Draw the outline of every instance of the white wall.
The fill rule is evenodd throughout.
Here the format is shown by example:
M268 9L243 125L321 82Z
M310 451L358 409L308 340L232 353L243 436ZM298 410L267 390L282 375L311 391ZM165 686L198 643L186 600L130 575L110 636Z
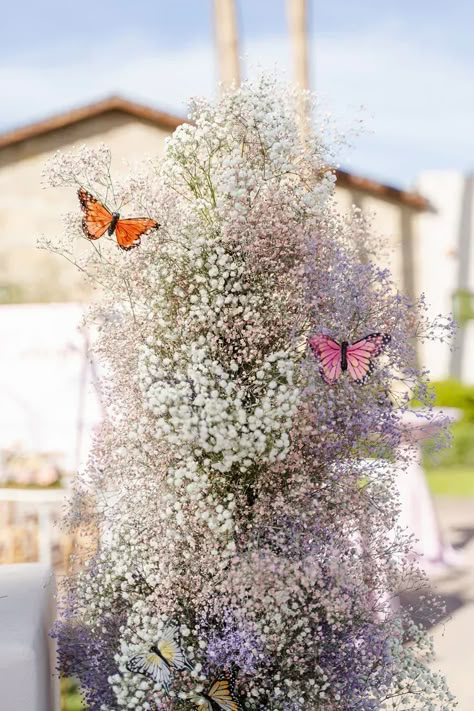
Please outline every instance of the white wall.
M45 236L55 241L64 234L63 214L80 209L75 188L44 189L43 172L47 162L58 151L76 150L84 143L93 148L104 142L112 151L112 172L114 179L121 179L131 171L128 165L163 152L165 140L169 134L169 130L118 112L110 112L2 149L0 153L0 288L15 288L14 300L26 302L79 301L89 296L82 273L62 257L37 248L38 239Z
M60 466L68 472L74 471L86 462L94 427L103 419L94 379L94 372L87 340L94 338L89 331L79 329L83 316L83 308L77 304L64 304L38 304L0 305L0 401L2 405L0 412L0 451L9 449L26 454L50 453Z
M406 292L406 272L408 265L404 263L403 247L404 237L411 239L411 235L404 235L403 232L406 227L403 220L404 209L403 205L371 195L359 190L352 190L336 184L335 195L335 204L342 213L349 213L355 205L361 209L369 219L369 223L373 232L380 237L382 248L380 266L390 269L397 287ZM410 219L415 220L415 214L410 210Z
M423 214L417 218L416 261L417 282L420 290L426 294L431 316L452 313L452 293L460 288L467 288L474 292L474 250L472 214L469 219L469 193L473 184L462 174L452 171L427 171L420 176L417 186L421 194L429 200L434 210ZM439 343L426 343L421 350L422 361L429 369L434 380L454 375L469 383L474 383L474 322L470 322L456 340L457 350L452 354L447 346Z

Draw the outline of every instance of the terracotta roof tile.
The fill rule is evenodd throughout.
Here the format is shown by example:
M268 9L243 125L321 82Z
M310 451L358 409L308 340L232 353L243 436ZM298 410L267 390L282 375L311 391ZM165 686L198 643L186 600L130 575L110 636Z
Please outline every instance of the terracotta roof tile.
M151 122L172 130L187 120L125 99L118 96L111 96L101 101L68 111L38 122L4 133L0 135L0 149L19 143L25 140L38 137L42 135L106 113L116 111L128 114L137 118Z
M359 190L380 198L404 204L416 210L424 211L430 209L430 205L429 201L417 192L407 191L363 177L339 169L335 171L338 185L352 189Z

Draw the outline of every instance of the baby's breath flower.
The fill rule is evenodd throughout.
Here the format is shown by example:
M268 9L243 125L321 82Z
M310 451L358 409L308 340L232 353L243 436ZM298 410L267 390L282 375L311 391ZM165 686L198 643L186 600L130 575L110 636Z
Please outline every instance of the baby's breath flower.
M226 692L243 701L246 711L297 711L301 709L356 711L397 708L450 709L454 703L442 679L426 666L433 655L430 640L404 609L393 610L389 599L400 590L425 584L410 560L411 542L398 528L393 462L406 456L400 449L399 412L408 406L411 388L420 388L420 375L415 368L414 334L434 338L437 329L424 318L424 303L412 304L397 293L359 212L346 221L335 214L330 152L321 133L301 139L291 92L283 93L267 78L255 86L245 84L215 105L196 99L191 110L192 124L181 125L167 142L165 156L120 186L111 182L109 149L82 149L76 154L57 154L49 169L52 185L83 186L115 208L124 203L161 222L156 234L144 236L140 247L124 254L105 238L82 249L76 261L102 289L100 305L92 306L89 321L96 329L95 356L102 366L105 422L96 439L88 468L77 478L68 522L92 543L63 586L62 618L57 627L61 672L78 677L90 711L125 709L190 711L215 693L214 683L237 674ZM308 337L319 333L350 342L377 331L392 335L390 347L377 360L370 380L362 387L345 372L332 387L321 379L317 360L307 346ZM68 218L67 238L80 237L80 218ZM394 403L386 393L399 390L407 393Z

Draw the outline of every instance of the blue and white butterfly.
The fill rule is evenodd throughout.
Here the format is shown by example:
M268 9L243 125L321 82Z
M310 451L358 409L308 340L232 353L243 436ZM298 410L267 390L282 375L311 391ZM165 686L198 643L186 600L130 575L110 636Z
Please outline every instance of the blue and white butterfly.
M192 665L187 659L181 646L178 625L175 621L168 621L165 626L158 640L145 651L135 655L126 663L126 667L130 672L141 674L153 680L157 688L161 688L168 694L171 681L171 670L183 671L185 669L192 670Z

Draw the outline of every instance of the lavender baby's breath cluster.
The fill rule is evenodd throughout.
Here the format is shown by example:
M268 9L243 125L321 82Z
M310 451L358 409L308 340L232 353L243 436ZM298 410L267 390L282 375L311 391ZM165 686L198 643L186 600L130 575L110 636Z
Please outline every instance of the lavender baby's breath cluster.
M430 641L405 611L390 603L395 593L425 584L410 562L410 542L398 526L393 466L401 466L399 417L421 380L415 366L415 337L438 338L436 327L426 322L422 307L398 295L386 270L379 268L363 218L356 212L348 219L337 216L332 198L334 183L329 149L320 135L301 139L292 96L267 79L227 95L217 105L195 102L190 123L179 127L168 141L164 158L150 163L127 183L112 183L107 149L57 156L50 170L55 186L83 186L100 200L117 201L160 221L160 230L144 237L139 248L123 253L106 237L84 245L77 220L69 219L67 256L103 288L100 303L91 309L89 320L97 326L96 355L103 365L106 418L86 470L76 481L70 520L93 544L64 584L62 617L56 627L61 671L78 676L91 711L216 708L254 711L416 709L448 709L455 705L443 679L429 669ZM324 383L307 339L316 333L351 342L371 332L390 333L391 341L365 386L343 373L334 386Z

